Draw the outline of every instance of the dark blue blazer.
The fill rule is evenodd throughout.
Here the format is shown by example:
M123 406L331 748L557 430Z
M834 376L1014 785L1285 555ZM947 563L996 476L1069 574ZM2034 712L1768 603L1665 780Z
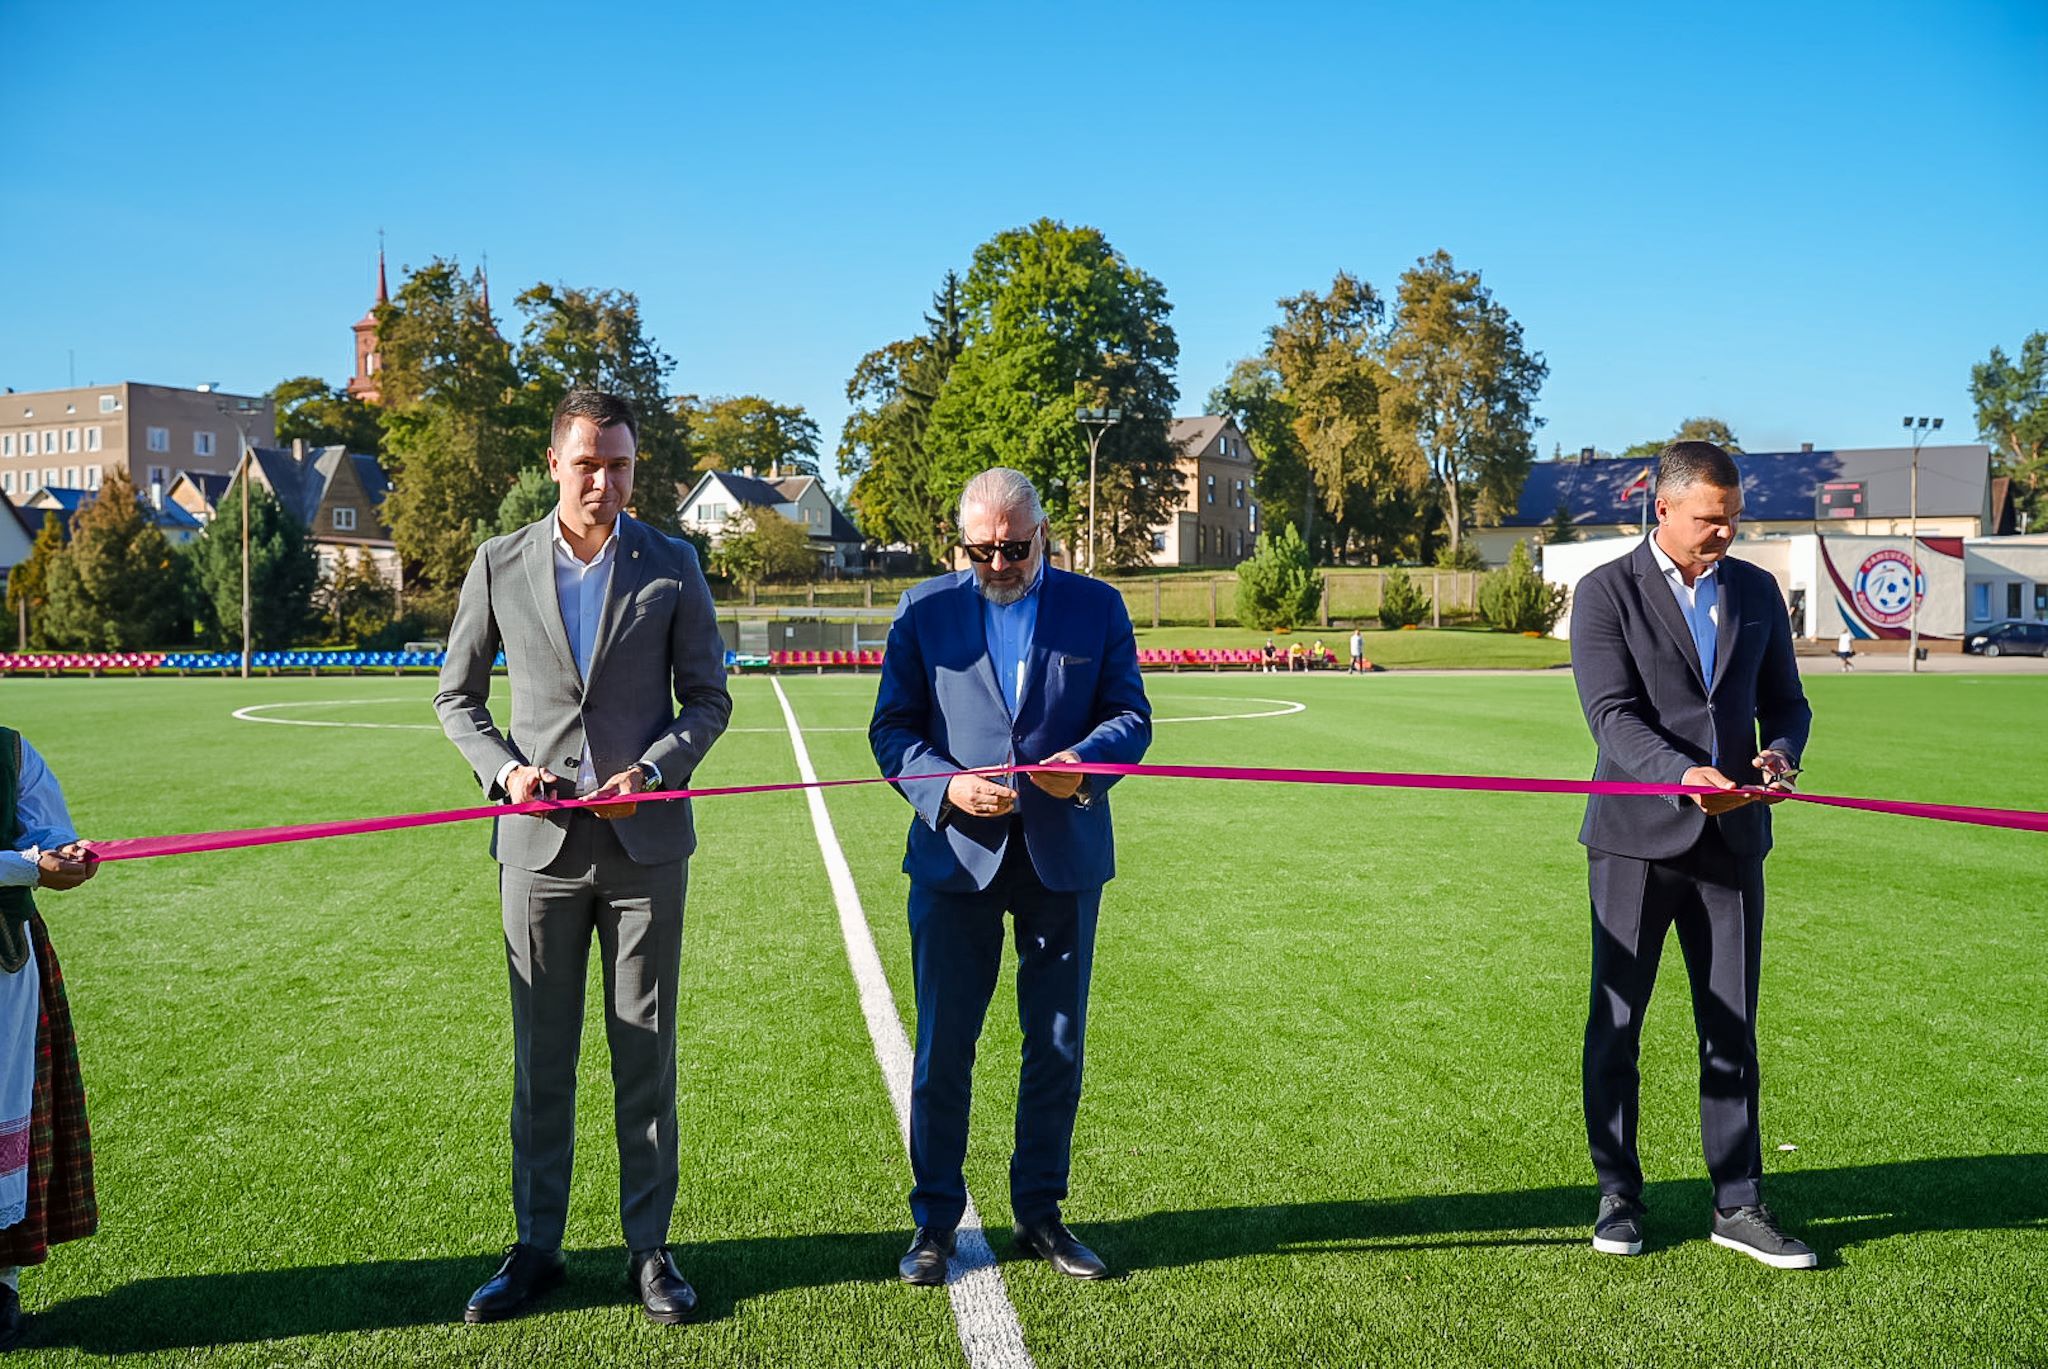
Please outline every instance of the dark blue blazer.
M1690 630L1645 538L1632 552L1587 574L1575 591L1570 620L1571 662L1584 712L1598 749L1595 779L1678 784L1691 767L1713 763L1740 785L1762 781L1751 760L1763 749L1777 749L1797 765L1810 733L1811 715L1795 664L1788 612L1775 580L1766 570L1730 557L1718 565L1720 606L1714 678L1705 681ZM1592 849L1642 859L1670 859L1690 849L1703 833L1708 816L1689 798L1595 796L1589 799L1579 840ZM1734 852L1761 857L1772 845L1769 806L1751 803L1715 819Z
M1137 763L1148 749L1153 725L1138 666L1133 629L1120 593L1107 584L1046 566L1018 715L1010 716L988 653L982 596L969 569L928 580L904 593L891 628L869 737L876 762L896 787L918 812L910 830L903 869L918 883L955 893L983 889L995 878L1013 830L1012 817L986 819L960 813L945 803L946 779L915 779L983 765L1035 762L1067 749L1090 762ZM1102 886L1115 870L1109 795L1115 777L1090 776L1074 799L1057 800L1022 776L1017 781L1022 834L1034 869L1048 890L1075 891Z

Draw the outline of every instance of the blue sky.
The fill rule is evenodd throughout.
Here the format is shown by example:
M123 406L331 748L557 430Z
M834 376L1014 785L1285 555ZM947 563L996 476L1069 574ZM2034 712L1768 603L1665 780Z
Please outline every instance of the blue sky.
M2034 3L1646 6L1180 4L592 6L574 19L526 6L139 5L0 0L0 156L10 171L0 223L0 383L27 390L80 381L140 380L260 390L291 374L347 375L351 324L369 303L380 226L394 270L441 253L488 260L500 313L535 279L633 290L684 391L761 394L807 406L836 444L846 378L862 352L914 331L937 279L992 233L1044 215L1093 224L1167 287L1180 340L1182 412L1193 412L1235 359L1258 349L1278 299L1351 269L1391 294L1401 269L1439 246L1478 269L1550 364L1539 445L1622 447L1703 412L1727 418L1747 448L1887 444L1905 412L1942 414L1967 437L1969 365L2048 321L2048 6Z

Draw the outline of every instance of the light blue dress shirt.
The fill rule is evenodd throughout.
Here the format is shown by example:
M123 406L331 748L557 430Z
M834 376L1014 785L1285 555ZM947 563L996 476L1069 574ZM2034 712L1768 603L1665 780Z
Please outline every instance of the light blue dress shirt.
M22 830L12 849L0 850L0 886L32 886L38 883L39 872L35 861L25 854L29 849L49 850L78 841L59 782L25 737L21 742L21 763L17 815Z
M1030 588L1019 600L1007 605L998 604L983 595L984 622L989 653L1005 703L1012 717L1016 716L1025 681L1038 608L1038 593L1044 577L1044 563L1042 559Z
M1674 560L1664 552L1653 534L1649 539L1651 550L1689 628L1699 656L1703 682L1711 689L1717 654L1719 609L1717 566L1710 566L1695 577L1693 584L1688 586ZM1718 767L1718 748L1716 744L1710 762Z

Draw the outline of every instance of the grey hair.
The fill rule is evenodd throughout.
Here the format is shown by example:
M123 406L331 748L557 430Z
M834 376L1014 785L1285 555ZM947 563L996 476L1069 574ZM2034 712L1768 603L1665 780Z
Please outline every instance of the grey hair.
M964 528L966 510L970 505L992 513L1022 511L1034 525L1044 521L1045 516L1036 491L1028 477L1015 469L994 466L974 476L961 492L957 513L958 524Z

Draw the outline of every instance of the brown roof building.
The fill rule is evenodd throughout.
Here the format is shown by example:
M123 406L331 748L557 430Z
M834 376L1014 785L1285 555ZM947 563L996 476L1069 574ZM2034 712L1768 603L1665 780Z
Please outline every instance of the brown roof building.
M1179 465L1183 494L1180 505L1164 524L1152 529L1152 561L1153 565L1233 567L1251 554L1258 530L1253 457L1248 443L1233 419L1223 415L1173 419L1168 435L1180 452Z

